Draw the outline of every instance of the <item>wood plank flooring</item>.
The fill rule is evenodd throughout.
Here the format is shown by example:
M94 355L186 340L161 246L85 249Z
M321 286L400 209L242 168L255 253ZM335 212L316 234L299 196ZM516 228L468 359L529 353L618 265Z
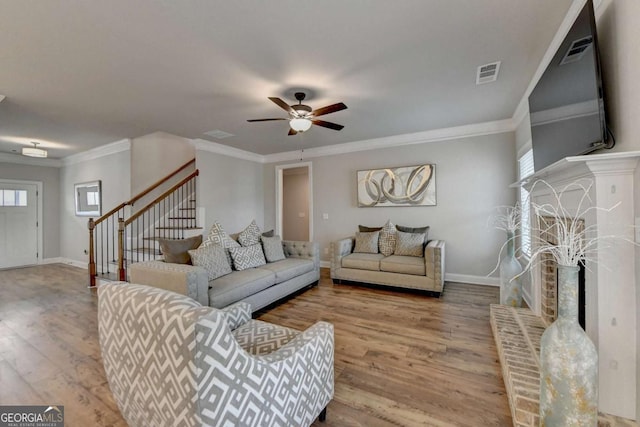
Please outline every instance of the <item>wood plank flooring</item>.
M320 285L259 313L259 319L303 330L320 319L335 325L335 397L329 406L326 423L315 422L315 426L511 426L511 421L507 399L489 323L489 304L498 301L498 288L448 283L440 299L419 294L351 285L333 285L324 272ZM126 426L113 400L104 375L97 338L96 293L86 288L86 271L61 264L0 271L0 404L65 404L66 426Z

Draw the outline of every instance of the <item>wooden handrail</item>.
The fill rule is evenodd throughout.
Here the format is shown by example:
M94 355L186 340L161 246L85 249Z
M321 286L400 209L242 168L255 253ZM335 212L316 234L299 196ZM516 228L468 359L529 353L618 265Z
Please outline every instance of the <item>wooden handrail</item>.
M186 168L190 165L195 162L195 158L187 162L171 173L150 186L134 197L128 201L122 203L108 212L108 213L95 220L94 223L96 225L104 221L112 215L124 207L128 205L133 205L137 201L155 189Z
M196 169L195 171L167 190L165 192L149 203L143 208L138 211L125 221L124 225L127 226L144 213L150 208L176 190L190 180L199 175L199 170Z

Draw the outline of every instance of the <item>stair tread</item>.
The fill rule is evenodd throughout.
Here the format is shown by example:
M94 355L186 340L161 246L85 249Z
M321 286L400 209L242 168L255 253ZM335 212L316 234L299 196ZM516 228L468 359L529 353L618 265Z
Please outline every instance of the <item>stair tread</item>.
M194 211L197 209L195 208L179 208L179 210L190 211Z
M200 227L190 227L172 226L162 226L158 227L155 227L156 230L200 230L204 228Z
M167 219L172 220L194 220L197 218L195 217L170 217Z

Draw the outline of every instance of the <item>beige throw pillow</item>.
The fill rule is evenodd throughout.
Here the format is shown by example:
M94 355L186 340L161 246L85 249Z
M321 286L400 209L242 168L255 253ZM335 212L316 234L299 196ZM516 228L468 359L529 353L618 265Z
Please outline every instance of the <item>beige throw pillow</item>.
M422 257L423 255L425 235L421 233L407 233L399 231L397 233L397 240L394 255L398 255Z
M379 231L373 232L356 232L355 239L355 246L354 253L378 253L378 249Z
M184 239L158 239L161 252L164 258L164 261L168 263L185 264L192 264L190 256L188 252L190 250L198 248L202 242L202 236L200 235Z

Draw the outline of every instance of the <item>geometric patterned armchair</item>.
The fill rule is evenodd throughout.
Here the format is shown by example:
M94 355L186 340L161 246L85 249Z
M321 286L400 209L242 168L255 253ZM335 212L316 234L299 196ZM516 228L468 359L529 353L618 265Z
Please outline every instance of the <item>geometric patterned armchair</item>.
M132 284L105 284L98 288L99 338L104 366L109 385L121 412L129 426L309 426L318 416L323 422L329 401L333 398L334 378L334 351L333 326L325 322L318 322L303 332L251 319L251 306L246 303L239 303L221 310L202 306L191 298L158 288Z

